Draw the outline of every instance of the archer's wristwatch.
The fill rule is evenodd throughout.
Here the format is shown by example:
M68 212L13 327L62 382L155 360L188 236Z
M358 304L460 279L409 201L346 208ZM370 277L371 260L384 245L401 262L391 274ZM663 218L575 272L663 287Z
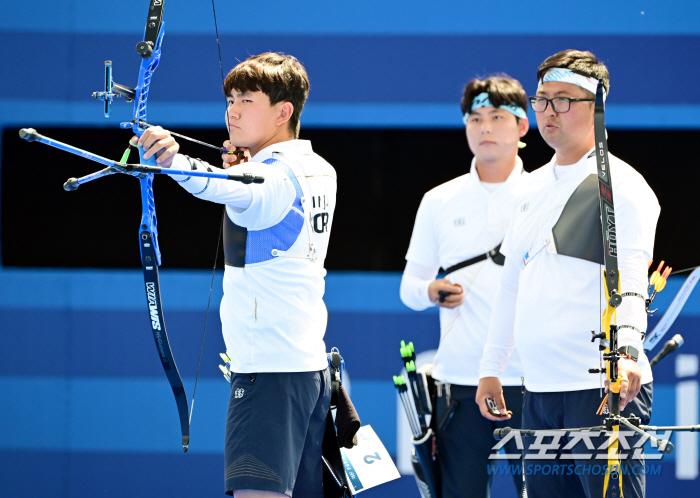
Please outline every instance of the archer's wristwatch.
M625 346L618 348L617 352L621 354L622 356L637 362L639 355L639 351L635 347L629 346Z

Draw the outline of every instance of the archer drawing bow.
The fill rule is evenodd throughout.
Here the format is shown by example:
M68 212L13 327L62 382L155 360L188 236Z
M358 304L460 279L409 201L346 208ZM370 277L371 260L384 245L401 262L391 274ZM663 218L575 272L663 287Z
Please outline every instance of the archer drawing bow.
M186 453L189 445L190 417L185 389L174 359L166 331L161 300L158 267L161 263L161 252L158 241L157 222L153 189L154 174L166 174L172 176L194 176L239 181L245 183L262 183L264 178L248 174L236 175L206 171L185 171L158 167L155 155L145 161L143 148L139 148L140 164L131 164L127 162L130 148L126 151L121 161L117 162L44 136L30 128L20 130L20 137L28 141L46 144L99 163L107 168L81 178L71 178L64 185L65 190L74 191L82 184L117 173L122 173L137 177L140 181L142 212L139 228L139 240L149 319L159 358L174 395L179 415L183 449ZM164 32L163 10L164 0L150 0L143 41L137 43L136 50L141 59L137 83L134 89L114 82L112 61L105 61L105 90L93 94L94 98L104 101L104 115L109 117L113 100L123 95L128 102L134 101L132 121L120 124L122 128L129 128L140 138L147 126L147 106L152 76L161 59L161 49Z

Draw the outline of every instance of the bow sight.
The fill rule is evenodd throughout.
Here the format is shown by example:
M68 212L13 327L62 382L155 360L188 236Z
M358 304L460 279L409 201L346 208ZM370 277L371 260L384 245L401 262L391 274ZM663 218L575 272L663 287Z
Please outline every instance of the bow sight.
M154 50L158 49L156 53L157 60L155 60L151 70L155 70L160 58L160 46L163 31L161 28L164 24L162 20L163 10L163 0L151 0L144 37L145 39L136 45L136 50L144 60L149 60L154 54ZM92 97L104 101L104 115L109 118L111 111L111 105L114 98L118 98L124 96L126 102L131 102L136 98L137 90L114 82L112 72L112 61L108 60L105 63L105 90L102 92L93 92ZM121 128L131 128L131 123L123 123Z
M139 147L141 158L139 164L127 164L131 146L125 152L120 161L114 161L41 135L32 128L20 130L20 137L28 141L42 143L105 165L104 169L80 178L71 178L64 185L65 190L74 191L82 184L117 173L129 174L139 179L141 190L142 214L139 229L139 241L148 309L153 336L162 366L173 391L180 421L183 451L188 452L191 411L188 407L187 396L169 344L161 302L158 268L161 264L161 254L158 241L157 222L152 182L155 174L207 177L251 183L263 183L265 178L247 174L239 175L230 175L224 172L175 170L158 166L155 155L145 160L143 149ZM136 49L142 58L137 86L133 89L113 82L111 61L105 61L105 92L95 92L92 97L105 101L104 116L109 117L113 98L123 96L129 101L135 101L132 121L121 124L121 128L129 128L140 137L147 126L147 101L153 71L157 68L161 55L161 46L165 24L162 20L163 0L150 0L148 17L143 41L138 43ZM195 382L195 392L199 371L199 366Z
M641 419L634 415L627 417L620 415L620 401L621 379L618 373L618 361L628 356L618 351L618 334L619 326L613 323L617 307L621 304L622 298L636 293L620 294L620 276L617 260L617 239L614 202L604 118L603 81L599 80L596 94L594 119L595 151L599 185L598 192L602 226L604 261L603 280L607 302L601 317L601 330L598 334L593 330L591 342L599 338L599 348L606 365L599 368L589 369L590 373L606 374L609 384L609 393L603 400L595 415L603 415L607 404L608 416L604 420L604 425L580 428L566 428L546 431L548 436L552 433L591 432L607 433L608 437L607 460L608 464L604 475L603 492L604 498L623 498L623 470L619 450L621 425L647 440L651 440L656 445L659 452L670 455L675 449L670 441L661 440L651 435L646 431L700 431L700 425L692 426L656 426L640 425ZM512 433L528 436L538 435L536 430L504 428L494 430L494 438L500 440ZM649 289L653 283L657 292L661 290L670 271L659 276L663 262L655 278L653 274ZM663 283L657 289L655 281L660 279ZM645 308L647 311L651 300L645 300ZM645 298L637 293L637 297Z

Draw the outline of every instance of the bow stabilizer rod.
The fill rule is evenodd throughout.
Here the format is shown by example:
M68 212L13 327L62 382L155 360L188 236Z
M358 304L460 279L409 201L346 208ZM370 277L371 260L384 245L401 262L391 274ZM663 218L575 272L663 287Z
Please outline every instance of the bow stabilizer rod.
M139 229L140 250L148 308L152 331L161 363L174 394L180 421L183 451L187 453L190 436L190 423L191 413L187 405L186 393L171 350L165 326L160 291L158 268L161 263L161 254L158 243L157 222L152 183L155 174L165 174L173 176L193 176L240 181L244 183L263 183L265 178L248 174L236 175L220 172L208 172L176 170L158 167L155 156L145 159L143 148L139 148L140 164L128 164L129 148L118 162L43 136L30 127L19 131L20 138L32 142L40 142L99 163L107 167L102 170L78 179L72 177L64 185L65 190L76 190L80 184L117 173L129 174L139 179L141 192L142 214ZM115 83L112 77L112 62L105 61L105 92L94 92L93 97L104 101L104 116L109 117L112 99L123 96L134 104L131 122L122 123L122 128L130 128L139 138L147 127L147 104L152 76L160 61L165 22L162 20L164 0L149 0L149 9L143 41L137 43L136 50L142 58L137 85L133 88ZM215 147L224 153L236 154L243 160L243 150L230 151Z
M221 179L241 182L245 184L264 182L264 177L247 174L238 175L233 174L186 170L181 170L136 164L130 164L118 162L41 135L31 128L20 129L19 136L30 142L39 142L91 160L107 166L107 168L80 178L69 178L64 185L65 191L75 191L81 184L117 173L131 174L133 176L139 176L143 174L163 174L171 176L190 176Z

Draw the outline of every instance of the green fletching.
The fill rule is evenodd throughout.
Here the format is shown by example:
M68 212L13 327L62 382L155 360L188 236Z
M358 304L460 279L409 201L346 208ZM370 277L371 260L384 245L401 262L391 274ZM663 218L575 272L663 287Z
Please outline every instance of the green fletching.
M407 346L405 342L402 339L401 343L400 352L403 359L409 358L413 356L415 352L415 350L414 346L412 342L409 342Z
M131 147L130 147L126 149L120 161L122 163L127 163L131 151Z
M414 372L415 370L415 362L412 360L408 362L406 362L406 368L407 372Z

